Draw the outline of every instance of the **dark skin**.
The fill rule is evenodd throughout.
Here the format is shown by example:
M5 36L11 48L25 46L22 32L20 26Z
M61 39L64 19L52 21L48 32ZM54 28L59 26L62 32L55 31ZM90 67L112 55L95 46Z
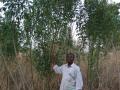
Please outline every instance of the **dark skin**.
M73 63L74 61L74 54L70 53L66 55L66 61L68 65L69 68Z
M69 68L73 63L74 61L74 57L75 57L73 53L70 53L66 55L66 61L68 65ZM53 63L53 67L55 64L56 63ZM79 89L77 90L81 90L83 89Z
M74 54L73 53L70 53L66 54L66 61L68 65L69 68L73 63L74 61ZM57 63L53 62L52 65L52 67Z

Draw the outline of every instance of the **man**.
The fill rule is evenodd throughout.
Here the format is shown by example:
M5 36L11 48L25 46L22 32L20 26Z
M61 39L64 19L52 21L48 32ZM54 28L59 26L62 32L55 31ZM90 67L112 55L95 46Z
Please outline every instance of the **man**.
M53 69L56 73L61 74L62 74L62 79L60 87L60 90L82 90L83 84L82 76L80 70L80 69L74 62L74 57L75 57L73 53L70 53L66 55L66 60L67 64L61 65L63 66L53 65Z

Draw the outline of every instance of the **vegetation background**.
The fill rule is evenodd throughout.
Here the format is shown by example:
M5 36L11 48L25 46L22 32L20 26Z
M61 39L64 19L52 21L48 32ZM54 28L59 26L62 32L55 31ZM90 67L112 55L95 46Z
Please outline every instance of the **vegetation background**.
M73 52L76 56L75 60L78 65L80 65L81 71L83 75L84 85L84 90L120 90L120 30L120 16L119 11L120 7L120 3L109 3L108 0L85 0L83 5L80 0L2 0L3 5L0 9L0 90L59 90L60 81L62 76L54 74L51 68L51 63L55 62L59 65L65 63L65 54L69 52ZM76 32L77 40L73 40L73 32ZM72 30L74 26L74 31Z

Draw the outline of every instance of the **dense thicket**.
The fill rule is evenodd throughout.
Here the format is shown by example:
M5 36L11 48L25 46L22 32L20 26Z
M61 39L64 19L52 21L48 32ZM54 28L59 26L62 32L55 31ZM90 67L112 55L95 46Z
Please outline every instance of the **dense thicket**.
M4 16L0 16L0 55L4 57L14 57L19 53L27 54L29 57L31 61L31 65L34 65L38 71L45 75L49 75L47 74L51 71L50 69L51 63L55 61L59 64L63 63L64 59L64 55L70 50L76 50L78 55L79 55L79 53L83 51L88 47L87 49L88 57L88 66L89 74L88 72L89 82L89 89L91 90L95 87L98 87L93 83L99 81L98 73L99 71L99 56L101 53L105 53L109 51L107 50L115 49L115 48L119 49L120 43L120 29L119 31L120 26L119 5L119 4L112 3L114 4L110 4L105 0L85 0L84 2L84 6L82 5L80 0L3 0L3 2L4 6L0 9L1 12L4 12ZM72 33L71 25L74 25L71 23L76 23L76 30L78 37L79 35L78 42L78 46L75 45L73 40Z

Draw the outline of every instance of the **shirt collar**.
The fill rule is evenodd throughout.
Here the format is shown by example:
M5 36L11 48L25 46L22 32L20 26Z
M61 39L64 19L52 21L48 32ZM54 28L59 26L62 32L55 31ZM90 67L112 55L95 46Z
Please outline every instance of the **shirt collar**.
M72 68L74 65L74 63L72 63L71 66Z
M74 65L74 63L72 63L70 67L73 67ZM68 67L68 64L65 65Z

